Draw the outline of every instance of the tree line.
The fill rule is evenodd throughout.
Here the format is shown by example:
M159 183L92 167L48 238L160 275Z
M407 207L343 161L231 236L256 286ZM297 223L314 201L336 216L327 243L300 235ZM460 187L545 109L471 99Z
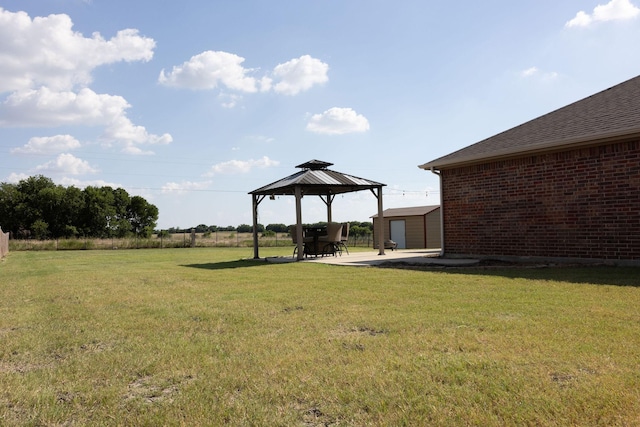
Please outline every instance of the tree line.
M54 184L51 179L41 175L36 175L20 181L16 184L0 182L0 225L5 232L10 232L13 238L57 239L79 237L108 238L113 237L122 238L134 235L145 238L160 232L155 230L158 217L158 208L139 196L131 196L122 188L88 186L83 191L73 186L66 187ZM229 231L241 233L249 233L253 231L252 225L224 226L200 224L194 227L183 229L176 227L162 231L167 234L190 232L193 228L198 233L207 233ZM350 235L360 237L371 235L374 227L371 222L350 221ZM258 224L258 233L288 233L289 225L279 223L266 225ZM304 225L313 226L323 226L325 222Z
M223 226L199 224L197 226L184 229L177 227L169 228L166 232L170 234L189 232L193 229L197 233L207 233L229 231L234 231L240 233L249 233L253 232L253 225L241 224L237 226ZM361 237L373 234L373 224L370 222L349 221L350 226L349 233L351 235ZM262 224L257 224L257 232L262 233L288 233L290 225L278 223L276 224L269 224L265 226ZM313 227L326 225L326 221L312 224L304 224L304 225Z
M149 237L154 231L158 218L158 208L139 196L131 196L122 188L88 186L83 191L73 186L66 187L54 184L50 178L39 175L22 180L16 184L8 183L0 183L0 224L3 230L11 232L14 238L34 238L38 239L86 236L98 238L136 236Z

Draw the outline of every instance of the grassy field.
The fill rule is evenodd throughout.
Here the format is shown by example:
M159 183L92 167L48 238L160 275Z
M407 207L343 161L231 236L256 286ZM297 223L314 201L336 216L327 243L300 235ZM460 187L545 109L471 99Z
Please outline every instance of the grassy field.
M569 425L640 426L640 270L631 268L594 267L415 270L394 268L363 268L301 263L274 264L250 260L251 248L199 248L191 249L33 252L13 252L0 263L0 426L163 425L348 426L493 425L565 426ZM263 248L261 256L290 254L290 248Z
M39 240L33 239L23 240L9 239L9 251L66 250L80 250L131 249L152 248L156 249L165 248L183 248L192 246L190 233L177 233L162 238L156 235L146 238L107 238L103 239L93 238L75 238L51 240ZM208 233L207 235L197 232L194 247L253 247L253 233L225 232ZM267 236L260 233L258 242L261 247L292 247L292 239L288 233L277 233L273 235ZM371 235L367 236L349 236L348 247L373 247L373 240Z

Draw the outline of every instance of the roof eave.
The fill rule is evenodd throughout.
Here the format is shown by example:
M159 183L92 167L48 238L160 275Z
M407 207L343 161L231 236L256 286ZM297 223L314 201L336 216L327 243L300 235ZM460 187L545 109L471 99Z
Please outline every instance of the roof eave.
M437 159L418 166L420 168L426 170L431 170L467 166L480 163L502 160L519 156L526 154L539 154L541 153L595 145L599 145L605 143L640 138L640 128L636 128L638 127L611 132L607 132L599 134L579 137L532 145L523 148L507 149L494 151L489 154L473 155L460 157L448 160L444 159L441 161Z

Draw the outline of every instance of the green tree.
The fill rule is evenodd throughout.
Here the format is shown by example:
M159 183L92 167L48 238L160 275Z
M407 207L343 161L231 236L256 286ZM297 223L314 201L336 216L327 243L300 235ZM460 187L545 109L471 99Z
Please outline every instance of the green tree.
M87 236L104 238L112 236L112 232L111 221L117 217L114 205L114 197L111 187L97 187L89 186L84 189L84 205L81 211L80 217L80 221L82 232Z
M372 234L372 228L367 227L366 223L363 227L363 225L350 225L350 229L349 231L350 235L356 236L359 237L364 237Z
M82 191L76 187L71 186L66 188L61 209L61 222L63 225L62 232L55 237L76 237L79 233L78 228L80 224L80 214L84 205L84 196Z
M22 225L23 226L21 216L17 213L17 208L23 201L23 194L20 192L15 184L5 183L0 183L0 225L4 232L11 232L15 238L17 235L18 231Z
M237 227L237 232L242 233L249 233L253 232L253 226L245 224L242 224ZM257 224L257 232L262 232L265 230L264 225L261 224Z
M272 231L276 233L283 233L288 232L288 228L289 227L284 224L269 224L265 227L267 231Z
M101 187L90 186L82 190L72 186L67 188L54 184L51 179L38 175L22 180L17 184L0 183L0 225L17 236L25 237L29 235L40 237L69 237L81 234L92 237L124 237L135 231L146 237L151 234L158 217L158 209L139 196L132 198L123 188Z
M243 224L242 224L237 227L237 232L242 233L247 233L252 232L253 229L251 225Z
M42 240L49 237L49 229L48 225L44 220L38 219L32 224L31 229L34 238Z
M149 203L143 198L139 196L133 196L128 208L128 218L133 231L138 235L142 237L150 237L155 229L158 216L158 208L154 205Z
M67 223L65 216L65 207L64 203L66 190L63 186L54 186L41 189L38 193L38 204L41 214L40 219L34 222L31 226L33 232L38 234L37 230L42 228L40 223L36 228L36 223L41 222L48 225L48 229L46 234L50 234L54 238L61 237L64 233L65 227ZM46 237L40 232L42 238Z
M42 195L47 193L47 190L55 189L55 185L52 180L41 175L37 175L20 181L16 186L17 190L22 196L19 202L15 207L16 213L20 219L19 227L27 230L31 230L36 221L41 220L47 222L44 218L44 214L43 210L47 212L47 206L51 201L46 198L42 199ZM41 224L38 225L41 229Z

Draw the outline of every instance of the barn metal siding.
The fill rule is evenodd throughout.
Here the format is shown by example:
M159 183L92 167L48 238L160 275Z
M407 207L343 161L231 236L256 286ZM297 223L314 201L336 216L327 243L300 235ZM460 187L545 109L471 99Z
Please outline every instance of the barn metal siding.
M390 221L395 220L405 220L405 237L407 249L419 249L426 248L433 249L441 247L440 206L416 207L389 209L384 212L383 225L384 223L384 240L390 239ZM375 230L378 219L376 214L372 217Z

